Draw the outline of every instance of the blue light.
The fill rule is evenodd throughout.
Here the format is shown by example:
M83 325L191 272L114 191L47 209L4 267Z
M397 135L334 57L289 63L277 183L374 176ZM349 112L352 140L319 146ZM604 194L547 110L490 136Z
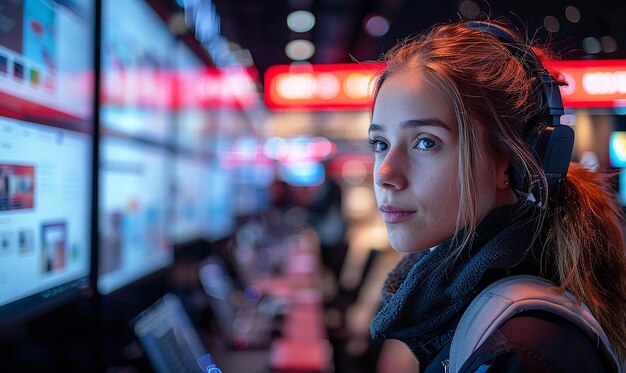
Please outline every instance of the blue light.
M609 154L610 162L612 166L621 168L626 167L626 131L615 131L611 133L609 144Z
M315 186L320 185L324 182L325 176L325 171L323 165L318 162L297 162L282 166L281 173L282 179L291 185L296 186Z

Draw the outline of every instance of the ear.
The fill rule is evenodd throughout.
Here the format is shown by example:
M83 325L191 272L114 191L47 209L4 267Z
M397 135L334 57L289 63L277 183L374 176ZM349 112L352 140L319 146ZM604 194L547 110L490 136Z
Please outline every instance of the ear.
M496 173L497 189L502 190L511 189L511 182L509 178L509 172L510 166L507 160L499 159L496 162Z

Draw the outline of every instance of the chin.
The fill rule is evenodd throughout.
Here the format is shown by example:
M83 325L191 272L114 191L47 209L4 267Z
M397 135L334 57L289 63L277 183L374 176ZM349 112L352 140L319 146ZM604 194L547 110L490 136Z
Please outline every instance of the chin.
M400 232L390 232L388 229L388 234L390 246L396 251L402 253L413 253L427 251L436 247L450 237L452 235L440 237L427 237L430 239L424 240L425 233L422 231L411 234L407 234L408 232L402 232L402 234L397 234ZM415 239L421 236L421 240Z
M427 250L431 247L423 247L420 245L416 245L415 241L410 242L406 242L403 240L396 240L390 239L390 244L393 249L398 252L403 253L411 253L423 251Z

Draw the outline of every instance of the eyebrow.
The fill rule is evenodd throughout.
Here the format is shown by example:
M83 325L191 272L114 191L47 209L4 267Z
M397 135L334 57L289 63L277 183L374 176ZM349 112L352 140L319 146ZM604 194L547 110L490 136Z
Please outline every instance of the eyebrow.
M428 126L439 127L451 132L451 128L438 118L425 118L423 119L413 119L404 121L400 123L400 128L411 128ZM379 124L371 123L368 132L384 132L384 126Z

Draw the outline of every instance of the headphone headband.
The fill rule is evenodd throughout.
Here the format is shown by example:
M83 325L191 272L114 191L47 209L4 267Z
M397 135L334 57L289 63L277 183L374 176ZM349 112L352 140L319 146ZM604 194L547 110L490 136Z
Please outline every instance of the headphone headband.
M540 59L530 47L520 44L512 33L499 25L480 21L466 22L467 27L489 33L505 44L514 57L519 61L529 74L535 77L540 83L541 88L537 102L538 106L534 117L527 124L527 128L531 133L525 140L533 150L545 173L549 188L554 189L559 193L564 183L573 149L574 139L574 132L571 127L560 125L560 118L564 113L563 106L558 83L543 66ZM515 190L528 190L528 181L525 174L511 166L509 172L509 177ZM539 189L543 188L540 184Z
M475 21L465 23L470 28L486 32L494 36L504 44L505 44L514 57L524 66L526 70L540 81L542 86L542 94L538 103L540 106L545 102L548 119L544 121L549 124L556 125L560 125L560 118L564 113L563 106L558 83L549 73L542 64L540 59L531 48L520 45L515 36L509 31L498 25L485 22Z

